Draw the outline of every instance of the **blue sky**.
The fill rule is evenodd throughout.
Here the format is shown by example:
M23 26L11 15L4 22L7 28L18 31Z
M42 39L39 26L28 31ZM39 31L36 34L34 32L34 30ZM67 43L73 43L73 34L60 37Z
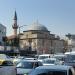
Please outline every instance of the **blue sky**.
M64 35L69 33L74 34L75 34L75 0L0 0L0 23L1 23L7 27L7 35L11 35L13 31L12 29L13 21L14 11L16 10L18 18L18 25L29 25L36 21L38 18L39 23L40 23L46 26L51 33L56 34L61 36L65 36ZM27 27L23 27L21 30L24 29L22 30L26 30Z

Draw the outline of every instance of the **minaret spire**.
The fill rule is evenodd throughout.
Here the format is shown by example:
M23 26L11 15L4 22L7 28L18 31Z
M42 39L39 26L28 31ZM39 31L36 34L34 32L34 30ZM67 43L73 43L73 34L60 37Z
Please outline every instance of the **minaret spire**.
M15 10L14 20L17 20L17 14Z
M13 21L14 19L13 27L12 25L14 32L13 34L16 36L17 36L17 31L18 27L17 22L17 14L15 10Z

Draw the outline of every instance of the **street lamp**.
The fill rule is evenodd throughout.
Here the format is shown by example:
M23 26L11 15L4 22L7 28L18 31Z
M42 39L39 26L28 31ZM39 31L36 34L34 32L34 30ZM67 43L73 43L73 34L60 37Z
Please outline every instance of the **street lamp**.
M19 26L19 35L20 33L20 28L24 26L28 26L26 25L21 25L23 26Z
M19 52L20 50L20 28L24 27L22 26L26 26L28 25L23 25L18 27L19 29L19 36L18 34L19 42Z

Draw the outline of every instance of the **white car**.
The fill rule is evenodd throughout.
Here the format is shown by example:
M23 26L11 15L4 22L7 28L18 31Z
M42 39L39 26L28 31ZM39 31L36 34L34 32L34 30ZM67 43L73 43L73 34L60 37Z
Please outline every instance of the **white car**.
M62 64L64 64L65 58L66 57L65 54L54 54L53 58L55 58L61 61L59 62Z
M43 65L60 65L61 64L59 60L55 58L47 58L42 61Z
M28 60L37 60L37 58L29 58L31 57L27 58L27 57L23 59Z
M52 54L43 54L38 56L38 61L42 61L41 62L45 59L47 58L51 58L52 56Z
M14 65L16 65L24 58L14 58L13 61Z

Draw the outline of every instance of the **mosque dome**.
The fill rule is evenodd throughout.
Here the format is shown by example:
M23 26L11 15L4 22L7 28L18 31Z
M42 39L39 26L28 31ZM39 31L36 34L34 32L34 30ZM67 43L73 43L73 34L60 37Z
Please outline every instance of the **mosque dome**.
M28 30L39 30L44 31L48 31L48 29L43 25L38 23L38 21L32 24L33 25L28 26Z

